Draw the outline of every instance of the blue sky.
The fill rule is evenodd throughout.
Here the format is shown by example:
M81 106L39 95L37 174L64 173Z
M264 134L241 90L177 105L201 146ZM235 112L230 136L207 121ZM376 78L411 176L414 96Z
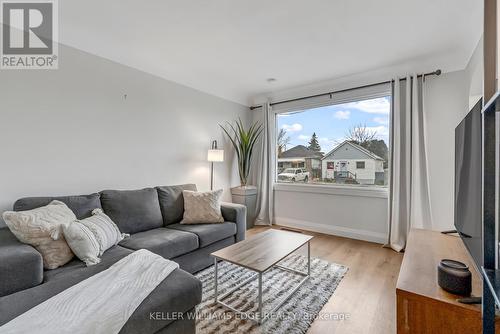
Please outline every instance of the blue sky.
M300 112L278 115L277 120L278 129L285 129L291 140L287 148L288 149L297 145L307 145L314 131L316 132L323 152L328 152L345 139L348 129L363 124L370 130L376 132L376 138L384 140L388 146L389 128L388 128L390 108L390 97L372 99L305 110Z

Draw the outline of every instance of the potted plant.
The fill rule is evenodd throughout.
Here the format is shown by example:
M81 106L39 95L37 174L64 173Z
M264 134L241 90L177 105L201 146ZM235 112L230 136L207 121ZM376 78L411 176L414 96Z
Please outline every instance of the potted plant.
M227 127L220 125L220 126L231 142L236 152L238 163L238 169L240 180L240 186L231 189L233 203L244 204L247 208L247 228L253 227L254 223L256 206L257 188L254 186L248 184L248 179L250 172L253 151L256 143L262 133L263 129L262 125L257 122L253 124L246 130L240 118L234 125L228 122L227 123Z

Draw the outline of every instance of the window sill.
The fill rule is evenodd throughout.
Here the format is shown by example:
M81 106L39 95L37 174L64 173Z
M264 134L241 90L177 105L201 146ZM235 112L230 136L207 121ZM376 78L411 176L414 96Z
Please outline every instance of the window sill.
M388 199L388 188L370 187L342 186L340 185L323 185L301 184L274 183L274 191L287 192L293 192L308 193L332 195L364 197L383 198Z

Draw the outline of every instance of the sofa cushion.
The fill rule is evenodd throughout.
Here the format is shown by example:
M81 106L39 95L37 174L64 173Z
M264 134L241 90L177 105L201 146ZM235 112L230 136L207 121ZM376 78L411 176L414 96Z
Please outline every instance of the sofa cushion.
M58 200L66 204L74 213L78 219L83 219L91 216L92 210L97 208L101 208L100 195L96 193L88 195L65 196L53 197L33 197L21 198L14 203L13 211L26 211L45 206L54 200Z
M159 330L173 321L169 319L165 320L155 320L150 318L150 313L159 312L166 315L186 312L201 302L201 282L193 276L180 269L176 269L155 288L152 292L136 309L119 333L135 333L139 332L144 334L155 333ZM65 273L53 278L41 285L0 298L0 326L53 296L91 276L107 268L120 259L118 258L108 262L104 260L97 265L79 271L75 268Z
M43 263L41 254L31 246L20 242L17 239L8 228L0 228L0 297L25 289L27 289L42 283L43 279Z
M101 262L88 268L85 263L76 258L65 265L56 269L47 271L44 272L44 283L65 277L72 280L78 278L83 280L99 272L108 268L113 264L133 252L134 251L120 246L115 246L104 252L101 258Z
M181 269L176 269L150 293L150 294L138 307L120 331L120 334L132 334L139 333L143 334L152 333L156 333L161 329L176 320L175 317L176 312L184 313L190 310L201 302L202 294L202 284L197 278L186 272ZM174 332L177 333L185 333L183 332ZM155 316L160 317L155 319Z
M153 188L147 188L139 190L106 190L101 192L101 204L104 211L117 225L122 233L135 233L152 229L163 226L163 221L160 208L157 191Z
M193 274L214 264L214 258L210 254L221 249L231 245L235 243L235 237L233 236L216 242L208 246L201 248L180 256L176 257L170 260L178 263L181 269Z
M163 220L165 226L172 224L178 223L183 219L184 209L184 200L182 192L186 190L196 191L196 185L192 184L184 184L186 185L166 186L157 187L158 194Z
M163 228L159 228L134 234L122 241L119 245L134 250L145 249L169 259L189 252L198 248L199 244L198 238L196 234L173 229Z
M200 247L204 247L218 241L229 237L235 235L237 231L235 223L229 222L223 222L225 223L203 224L191 224L187 225L181 224L174 224L167 227L169 229L173 229L193 233L197 235L199 239Z

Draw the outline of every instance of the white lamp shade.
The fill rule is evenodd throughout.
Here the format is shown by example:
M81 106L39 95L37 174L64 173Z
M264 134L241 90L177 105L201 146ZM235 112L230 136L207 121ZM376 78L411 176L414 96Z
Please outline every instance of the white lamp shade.
M209 151L208 149L207 159L208 161L213 162L220 162L224 161L224 150L220 149L210 149Z

